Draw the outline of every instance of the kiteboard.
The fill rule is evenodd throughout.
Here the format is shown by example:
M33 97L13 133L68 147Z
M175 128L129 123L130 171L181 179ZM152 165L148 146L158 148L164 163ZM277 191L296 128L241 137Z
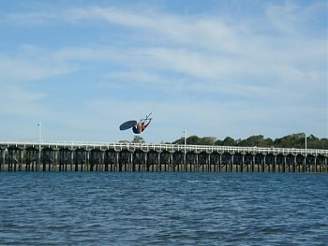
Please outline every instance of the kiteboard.
M138 134L142 133L145 129L150 123L152 119L150 117L152 113L150 113L143 119L142 119L138 122L134 120L130 120L125 122L120 125L119 129L122 130L126 130L131 128L133 129L133 133Z

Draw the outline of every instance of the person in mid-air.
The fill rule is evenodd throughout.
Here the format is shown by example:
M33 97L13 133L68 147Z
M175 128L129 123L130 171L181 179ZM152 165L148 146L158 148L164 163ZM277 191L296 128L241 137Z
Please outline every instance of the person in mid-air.
M142 119L138 122L134 120L130 120L125 122L120 125L119 129L122 130L126 130L132 128L133 132L133 133L137 134L141 134L146 128L150 123L152 119L150 117L152 113L150 113L143 119Z
M150 123L152 119L153 118L145 118L147 119L143 119L138 122L134 127L133 125L132 131L133 129L133 133L138 134L142 133L145 129Z

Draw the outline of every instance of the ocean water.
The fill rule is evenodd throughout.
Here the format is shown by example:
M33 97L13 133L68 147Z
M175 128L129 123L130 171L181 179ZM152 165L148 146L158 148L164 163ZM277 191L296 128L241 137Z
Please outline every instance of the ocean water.
M328 245L328 174L221 173L0 173L0 245L262 245Z

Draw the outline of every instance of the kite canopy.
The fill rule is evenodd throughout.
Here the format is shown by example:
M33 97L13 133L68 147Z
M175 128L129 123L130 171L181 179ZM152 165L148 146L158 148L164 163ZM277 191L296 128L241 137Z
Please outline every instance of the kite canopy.
M133 120L129 120L131 121L127 121L120 125L119 129L122 130L126 130L131 128L136 125L137 125L137 121Z

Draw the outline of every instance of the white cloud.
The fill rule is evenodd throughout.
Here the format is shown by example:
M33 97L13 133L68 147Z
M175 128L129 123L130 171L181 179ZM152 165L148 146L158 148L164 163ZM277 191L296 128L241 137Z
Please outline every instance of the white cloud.
M312 24L320 19L320 15L327 17L328 5L326 1L314 1L307 6L301 6L296 3L298 2L287 1L283 4L279 5L272 5L267 8L266 14L274 28L277 30L286 34L299 35L306 35L310 33L312 28L313 28ZM327 18L324 29L327 33ZM319 23L315 23L318 25ZM318 26L315 27L318 28Z
M108 8L90 7L92 8L76 9L71 11L66 16L73 19L78 20L92 19L105 21L111 24L119 25L155 33L160 34L162 39L164 38L172 42L177 42L182 44L186 43L192 45L197 43L197 46L201 45L205 49L209 44L212 50L215 46L216 48L226 52L229 51L234 51L236 44L234 34L231 27L218 18L198 18L177 16L159 12L139 12L132 10L125 10L114 8Z
M63 119L63 124L68 128L89 131L96 128L105 132L108 125L115 126L127 118L142 115L147 111L155 111L157 123L152 127L164 139L168 132L178 136L180 130L187 126L196 134L222 136L228 135L237 136L255 133L253 129L262 129L265 136L265 131L277 134L293 132L293 127L320 133L327 134L327 120L325 116L327 104L327 59L328 55L327 38L320 35L307 35L309 30L304 27L320 9L316 5L304 6L287 4L269 6L260 20L242 23L242 20L226 21L223 17L211 16L182 16L156 11L136 11L132 9L91 7L70 9L47 16L44 12L21 15L15 14L8 17L11 22L30 19L30 24L64 21L79 25L86 23L97 25L99 21L106 24L109 32L120 26L120 35L130 41L120 46L110 40L99 40L95 38L93 46L80 43L73 47L60 47L55 50L45 50L31 49L18 56L0 56L0 80L5 81L38 80L66 74L78 70L81 75L91 62L93 66L108 64L107 70L101 70L99 76L101 85L110 88L132 84L163 91L172 98L187 92L203 93L205 100L181 100L178 105L174 102L154 102L147 99L124 102L114 97L108 100L91 98L87 108L75 113L74 117L65 113L55 116ZM248 98L242 101L206 100L206 94L211 94ZM113 136L119 137L114 128L109 128L108 133ZM32 100L23 96L24 101L32 103L32 108L37 97ZM306 110L307 120L302 118ZM19 95L17 91L13 93Z
M54 63L48 60L41 59L37 55L33 57L25 57L21 55L17 57L9 56L0 56L0 83L4 83L7 81L11 83L18 81L33 81L69 73L73 71L73 67L65 63Z
M45 12L16 13L9 13L3 14L1 15L0 24L2 23L6 24L15 25L21 25L25 26L36 25L43 25L47 24L51 21L59 21L58 17L59 17L56 13L44 11Z
M120 56L98 51L92 52L91 57L111 57L116 60L120 59L130 66L144 66L144 68L178 72L188 76L203 80L202 84L208 81L232 81L229 83L235 83L244 79L248 81L255 80L265 84L273 84L278 87L287 83L291 85L309 83L317 83L322 86L323 71L319 69L324 58L328 56L328 51L324 40L304 36L302 26L290 24L289 19L297 19L304 15L303 12L313 11L318 8L311 6L306 8L294 5L293 6L285 5L281 6L277 5L269 7L267 12L269 17L266 21L273 24L279 31L281 26L275 22L285 20L276 14L282 9L279 14L288 19L282 25L292 30L296 36L276 36L257 32L256 28L240 23L226 23L221 18L205 17L184 17L157 12L139 12L114 8L100 8L96 7L72 10L68 16L76 20L101 20L113 24L140 30L142 36L146 37L144 41L147 46L147 38L157 34L159 40L166 40L166 45L161 45L157 48L146 48L131 49L127 51L119 50Z
M264 83L273 79L278 83L285 81L291 82L316 81L322 79L322 73L315 64L328 61L322 61L328 54L326 40L318 39L305 36L301 25L292 25L290 19L297 21L309 12L314 15L313 11L318 11L318 7L311 6L307 7L288 4L268 6L267 13L268 19L261 20L281 30L280 26L293 30L294 35L278 35L258 32L257 28L238 22L227 22L217 17L180 16L159 12L143 12L125 9L92 7L71 9L57 14L57 19L76 22L94 20L103 21L113 25L123 26L138 30L138 34L144 38L144 47L139 47L119 48L108 45L97 46L89 48L82 47L61 49L53 54L54 60L74 62L95 60L102 61L114 61L131 67L140 66L172 71L206 80L231 80L235 82L241 78L251 80L260 80ZM42 13L26 14L25 18L39 19L49 21L46 14ZM160 42L166 39L165 43L153 41L157 38ZM23 18L16 14L17 19ZM150 46L159 46L154 49ZM152 41L148 45L148 39ZM53 12L50 16L54 16Z
M269 132L274 136L279 136L305 130L320 135L321 131L328 130L322 123L328 119L324 115L320 115L321 109L316 108L309 106L305 106L301 109L296 105L285 105L284 110L274 105L254 104L255 110L250 110L250 105L242 105L237 102L226 102L222 103L208 102L199 103L198 101L191 100L186 103L178 104L174 102L166 101L157 102L151 101L127 101L121 102L111 99L105 100L97 100L89 103L87 109L95 115L95 117L101 119L97 126L103 131L107 132L116 140L127 138L130 134L130 131L122 132L117 132L117 126L126 120L137 119L146 113L153 112L154 121L150 128L145 131L144 137L148 140L153 142L159 139L166 141L173 140L182 136L182 130L187 129L189 135L214 136L222 138L226 136L231 136L236 138L249 136L253 134L261 134L265 135ZM290 122L298 122L298 124L290 124ZM313 118L317 119L314 123ZM277 117L273 121L273 117Z
M11 85L7 85L0 83L0 89L1 93L0 102L0 116L4 117L10 115L28 116L31 117L39 115L46 112L45 108L42 105L42 101L46 96L47 94L34 92L21 87L22 86Z

